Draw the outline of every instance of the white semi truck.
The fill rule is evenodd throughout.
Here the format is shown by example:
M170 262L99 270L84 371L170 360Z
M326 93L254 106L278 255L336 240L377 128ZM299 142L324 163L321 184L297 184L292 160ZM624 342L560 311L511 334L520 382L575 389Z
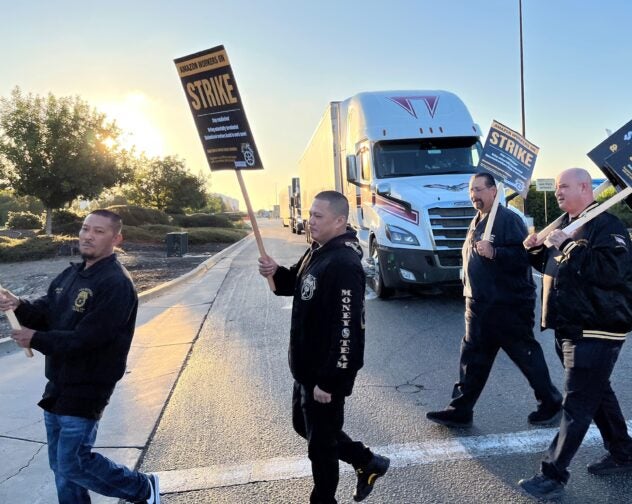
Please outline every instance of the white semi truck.
M346 195L350 203L350 224L356 231L370 266L372 286L379 297L387 297L396 288L437 286L460 283L461 250L469 223L475 212L469 199L468 184L471 174L475 172L482 149L480 141L481 131L462 101L453 93L436 90L362 92L346 100L330 102L299 163L303 221L307 223L309 207L314 196L321 190L336 190ZM310 231L305 227L308 240Z

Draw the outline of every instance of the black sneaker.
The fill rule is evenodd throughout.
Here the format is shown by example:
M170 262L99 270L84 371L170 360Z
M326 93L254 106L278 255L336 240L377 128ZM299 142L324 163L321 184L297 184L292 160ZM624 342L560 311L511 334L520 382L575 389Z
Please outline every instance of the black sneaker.
M473 415L472 412L465 413L455 409L447 409L440 411L434 411L426 413L426 418L431 421L446 426L456 428L464 428L471 427Z
M616 461L612 455L608 453L596 461L588 465L587 468L588 472L595 475L604 475L628 472L632 472L632 461L622 462Z
M357 483L353 496L354 501L359 502L365 499L371 492L377 478L385 475L390 465L390 459L387 457L374 454L371 460L366 466L356 469Z
M521 479L517 484L527 493L538 498L547 500L559 498L564 494L564 484L540 473L528 479Z
M150 485L150 494L148 499L134 503L137 504L160 504L160 500L159 479L156 474L147 474Z
M559 423L561 416L562 410L560 402L553 405L548 405L540 404L536 411L531 412L528 416L528 423L532 425L550 425L555 423Z

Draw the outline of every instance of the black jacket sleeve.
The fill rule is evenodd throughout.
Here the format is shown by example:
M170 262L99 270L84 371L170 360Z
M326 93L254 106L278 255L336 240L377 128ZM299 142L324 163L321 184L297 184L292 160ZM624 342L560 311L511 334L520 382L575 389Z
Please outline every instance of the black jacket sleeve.
M365 278L361 266L341 262L332 263L327 273L332 287L327 289L328 297L328 312L332 315L328 335L322 335L329 338L329 350L325 366L318 373L317 384L322 390L332 393L338 392L348 395L351 391L357 372L363 365L365 339L364 302L364 292Z
M34 335L30 346L46 355L77 353L89 351L97 351L101 347L107 346L115 339L119 337L122 328L127 325L137 306L137 300L133 285L125 276L109 276L100 283L94 302L78 324L72 329L65 329L38 330Z
M627 231L619 221L604 222L600 220L593 223L591 239L567 240L563 245L561 251L564 257L560 266L558 276L562 281L571 276L576 277L572 283L576 285L581 284L588 288L592 286L603 289L615 289L623 282L629 269L628 241L626 237Z
M299 260L296 264L288 268L287 267L279 266L273 277L275 285L274 294L278 296L290 296L294 295L295 286L298 274L304 261L308 260L310 250L308 250Z
M514 271L522 271L526 258L526 253L523 242L527 234L527 230L521 219L510 210L504 212L501 231L502 235L499 245L494 244L495 254L494 259L501 270L510 275Z

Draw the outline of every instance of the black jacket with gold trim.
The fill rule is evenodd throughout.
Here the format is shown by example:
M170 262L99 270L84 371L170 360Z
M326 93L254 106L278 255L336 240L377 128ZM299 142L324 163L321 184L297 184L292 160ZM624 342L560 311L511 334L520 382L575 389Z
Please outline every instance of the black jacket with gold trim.
M542 328L569 329L571 334L580 334L584 337L623 341L632 328L632 246L627 229L617 217L605 212L580 227L559 249L541 246L529 250L530 263L543 274L542 303ZM571 222L566 213L559 227L563 228ZM579 217L598 204L592 203Z
M317 385L326 392L346 396L351 394L357 372L363 366L364 346L364 310L365 276L361 263L362 252L354 231L348 231L342 235L333 238L320 247L314 243L295 265L289 268L279 267L273 277L276 287L275 294L281 296L293 296L293 302L289 350L288 354L290 369L295 380L309 387Z

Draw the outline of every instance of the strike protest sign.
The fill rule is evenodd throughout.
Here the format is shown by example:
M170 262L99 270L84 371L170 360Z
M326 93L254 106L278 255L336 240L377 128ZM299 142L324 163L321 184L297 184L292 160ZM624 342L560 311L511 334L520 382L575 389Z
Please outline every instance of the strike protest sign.
M617 203L623 200L631 207L632 195L632 121L630 121L589 152L588 156L604 173L608 180L596 189L593 193L595 200L599 191L612 185L617 190L616 194L588 212L580 218L574 221L562 230L568 235ZM538 238L546 235L557 226L550 225L538 234ZM545 244L550 245L546 240Z
M253 136L249 126L233 72L224 46L220 45L210 49L176 59L174 61L182 83L198 132L211 171L222 170L234 170L236 174L244 198L259 251L262 257L267 256L241 171L259 169L263 168ZM275 287L271 276L267 278L270 288L274 291Z
M538 147L528 141L518 133L504 125L494 120L491 125L479 164L479 169L490 173L498 183L496 197L490 213L482 239L489 241L499 202L500 196L504 190L504 184L513 189L524 197L527 194L536 159L539 151Z
M614 184L621 185L622 180L618 180L616 175L606 161L609 157L616 153L621 149L632 144L632 122L631 120L590 151L587 155L604 173ZM632 185L628 183L627 186Z
M494 120L491 125L479 164L480 169L488 172L497 180L510 187L523 196L527 194L536 159L539 151L538 147L528 141L518 133L513 130Z
M216 47L174 60L211 170L259 169L263 168L255 142L247 120L245 112L232 69L225 48L221 45Z

